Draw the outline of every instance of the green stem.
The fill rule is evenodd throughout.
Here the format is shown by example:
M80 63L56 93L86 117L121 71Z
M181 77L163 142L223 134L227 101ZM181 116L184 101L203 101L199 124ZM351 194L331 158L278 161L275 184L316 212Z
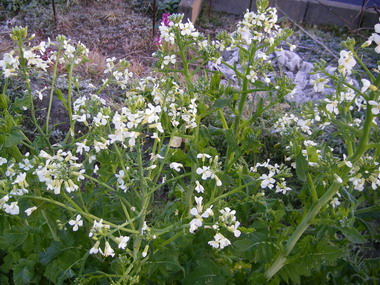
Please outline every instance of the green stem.
M307 174L307 178L309 185L309 189L311 193L313 203L316 203L314 202L318 201L318 197L315 187L314 183L311 177L310 173Z
M23 45L23 40L21 37L18 41L19 50L20 54L20 61L21 69L24 79L26 86L27 91L30 102L31 107L30 108L32 117L32 121L34 125L37 129L40 134L47 144L50 149L52 149L51 145L45 134L42 129L39 125L35 114L34 101L33 96L31 90L30 80L29 73L28 74L26 59L24 58Z
M64 141L65 144L70 136L74 137L74 135L75 121L73 121L72 116L72 107L71 103L72 99L72 93L73 85L72 87L73 73L74 67L75 55L71 64L70 63L68 78L68 85L67 104L67 108L70 124L70 128L69 132Z
M57 71L60 55L62 47L62 43L61 41L57 52L57 54L56 61L54 65L53 75L52 80L51 90L50 91L49 102L45 126L46 130L46 134L50 133L49 132L49 123L52 106L53 100L54 90L55 84L57 77Z
M325 194L311 207L306 215L288 240L284 252L278 255L276 259L268 269L265 273L267 280L269 280L284 266L286 261L286 257L290 254L296 244L308 227L311 225L314 218L319 212L322 207L328 203L340 188L342 184L334 182L329 188ZM371 111L371 106L367 104L366 116L365 123L363 129L363 133L359 141L359 145L355 152L349 159L353 163L359 160L368 148L368 144L372 120L373 120L373 115ZM343 179L344 183L347 181L350 168L345 166L340 176Z
M222 110L220 109L218 109L218 114L220 119L222 123L223 128L226 130L230 129L229 128L227 122L225 118Z
M39 196L25 195L20 197L20 199L25 198L34 199L44 201L49 203L60 207L65 209L69 211L75 212L80 214L84 217L91 222L93 222L93 220L101 220L101 218L91 214L84 211L79 207L74 208L64 204L55 200ZM106 224L123 231L134 234L138 234L139 232L138 231L129 229L124 227L120 228L120 226L107 221L103 220L104 224Z
M102 186L111 191L115 191L117 190L113 188L107 184L91 176L84 174L82 174L84 177Z
M144 175L144 171L142 159L141 141L139 138L136 143L137 160L138 164L138 170L139 180L141 187L141 193L140 197L141 201L141 206L139 222L139 233L142 233L142 231L144 224L151 197L147 191L147 187ZM135 239L133 246L134 251L133 252L134 260L139 259L138 256L139 251L141 246L142 238L141 236L137 236Z

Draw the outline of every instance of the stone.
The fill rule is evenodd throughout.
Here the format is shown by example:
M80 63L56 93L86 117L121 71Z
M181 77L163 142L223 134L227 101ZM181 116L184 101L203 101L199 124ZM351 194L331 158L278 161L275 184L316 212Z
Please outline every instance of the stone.
M184 14L184 21L187 21L189 18L194 25L200 13L202 5L202 0L181 0L181 1L178 8L178 12Z

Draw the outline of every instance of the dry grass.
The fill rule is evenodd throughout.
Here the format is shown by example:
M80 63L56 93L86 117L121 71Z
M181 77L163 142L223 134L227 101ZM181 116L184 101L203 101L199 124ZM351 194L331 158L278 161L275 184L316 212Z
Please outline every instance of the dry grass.
M0 56L2 57L3 54L10 51L14 46L13 42L10 38L8 34L3 34L5 35L0 35Z
M130 67L127 69L135 75L133 76L142 77L148 73L149 71L149 69L140 61L136 59L131 59L130 62Z
M88 77L93 79L98 80L104 76L104 71L106 68L106 56L102 55L99 50L99 49L95 48L90 51L88 58L89 61L84 63L81 67L80 71L87 75L87 79Z

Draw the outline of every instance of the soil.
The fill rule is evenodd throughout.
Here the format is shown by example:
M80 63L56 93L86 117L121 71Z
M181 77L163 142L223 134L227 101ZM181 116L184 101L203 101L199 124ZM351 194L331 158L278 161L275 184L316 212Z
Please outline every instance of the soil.
M156 49L153 39L152 16L147 13L149 5L139 4L144 6L137 9L134 0L87 1L83 0L77 0L76 4L71 1L57 1L56 8L56 20L54 19L53 10L50 5L30 5L26 7L15 16L5 13L0 18L0 55L12 48L13 44L9 37L10 29L15 26L28 26L30 34L34 33L36 42L49 38L54 39L57 35L62 34L76 42L81 41L90 49L90 62L86 65L91 76L100 73L106 57L125 58L131 62L131 71L138 76L145 76L150 72L154 60L151 55ZM299 47L296 51L305 61L314 62L322 58L329 63L336 61L342 47L341 42L349 36L355 37L363 43L371 32L365 31L350 31L344 28L328 27L302 26L301 30L290 21L284 20L281 25L295 30L291 40ZM217 12L209 11L208 6L205 2L202 11L196 25L199 31L212 38L221 30L233 31L240 16ZM372 67L376 67L376 55L372 47L365 52L364 59Z
M56 36L61 34L75 42L83 42L90 50L90 60L93 65L98 64L102 67L106 57L125 58L131 62L133 72L138 76L148 72L153 62L152 53L156 48L153 43L152 28L152 19L148 15L136 12L132 8L128 1L113 0L109 1L90 2L82 1L78 4L67 6L64 3L56 5L56 22L54 18L52 6L39 6L25 9L13 17L6 17L0 24L0 53L8 50L12 47L12 43L8 36L13 26L28 26L30 34L34 33L36 42L45 40L49 37L53 40Z

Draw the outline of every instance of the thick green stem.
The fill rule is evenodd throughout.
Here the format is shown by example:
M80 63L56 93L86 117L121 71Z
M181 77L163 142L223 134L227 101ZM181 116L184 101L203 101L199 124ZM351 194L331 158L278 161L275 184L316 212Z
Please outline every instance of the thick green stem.
M311 225L314 218L319 212L322 207L328 203L337 192L340 188L342 184L334 182L329 188L325 194L311 207L294 232L288 240L284 252L278 255L276 259L268 269L265 274L266 278L269 280L284 266L286 262L286 258L291 252L298 241L309 226ZM363 133L359 141L359 144L355 152L349 159L353 163L357 162L362 156L368 148L368 144L372 120L373 120L373 115L371 111L371 106L367 104L366 117L363 129ZM348 179L348 175L350 170L346 165L340 174L340 176L345 183Z

